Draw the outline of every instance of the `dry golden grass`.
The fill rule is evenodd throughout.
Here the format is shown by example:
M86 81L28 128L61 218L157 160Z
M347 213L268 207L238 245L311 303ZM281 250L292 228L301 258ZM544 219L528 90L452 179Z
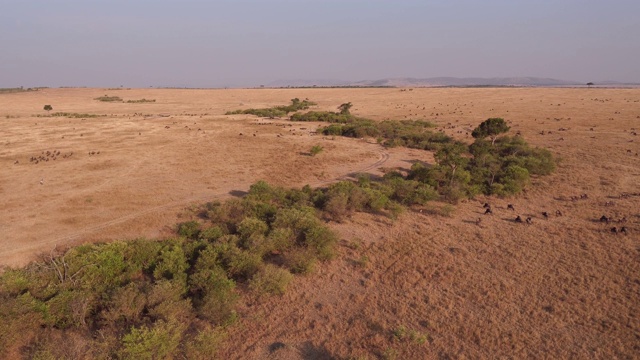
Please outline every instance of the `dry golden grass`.
M228 110L284 104L296 96L318 102L320 109L332 110L341 102L352 101L354 114L377 119L428 119L457 138L470 140L470 130L488 117L503 117L533 145L547 147L562 160L555 175L534 180L527 193L513 199L478 199L459 204L450 216L439 216L431 209L407 212L395 222L360 213L344 223L331 225L343 238L339 257L310 276L295 279L285 296L254 302L247 298L243 320L232 331L221 358L409 358L635 358L640 351L640 196L618 197L623 193L640 193L640 139L632 133L640 131L640 90L634 89L505 89L317 89L275 90L161 90L47 89L32 93L0 95L3 136L0 140L0 264L22 265L36 253L76 242L172 234L169 228L187 205L242 191L259 178L287 187L321 183L372 166L409 168L413 160L433 161L430 154L415 150L399 149L384 150L370 141L339 138L332 140L307 134L318 124L296 124L292 127L258 126L258 122L286 124L282 121L265 121L242 115L222 116ZM32 117L50 103L56 111L103 114L107 117L80 119ZM627 235L609 233L609 226L596 221L603 214L617 219L626 217ZM50 149L75 155L34 165L28 159ZM119 96L125 100L156 99L156 103L103 103L92 99L106 94ZM419 339L392 335L403 327L429 337L423 345ZM316 157L300 155L318 143L326 149ZM511 220L518 214L533 217L533 225L517 224ZM481 203L492 202L495 215L483 217ZM588 199L571 201L569 197L587 193ZM271 347L276 341L286 344L283 348ZM548 220L542 217L543 210L552 214ZM508 203L514 204L515 212L506 209Z

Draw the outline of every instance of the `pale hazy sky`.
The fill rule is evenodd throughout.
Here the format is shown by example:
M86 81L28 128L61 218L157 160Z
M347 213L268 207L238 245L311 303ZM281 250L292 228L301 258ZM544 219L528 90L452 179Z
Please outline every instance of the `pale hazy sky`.
M581 82L606 80L640 82L640 0L358 0L222 0L218 1L172 0L0 0L0 87L29 86L114 86L137 87L160 86L216 87L227 86L253 86L281 79L319 79L370 80L392 77L500 77L523 76L547 77Z

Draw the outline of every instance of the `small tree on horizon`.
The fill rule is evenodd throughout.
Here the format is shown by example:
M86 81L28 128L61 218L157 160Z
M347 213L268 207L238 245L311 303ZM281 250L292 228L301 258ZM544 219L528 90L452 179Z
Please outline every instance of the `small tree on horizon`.
M492 145L494 145L496 140L497 136L503 133L506 133L510 128L502 118L489 118L483 122L476 128L472 131L472 136L477 139L483 139L490 136Z
M50 105L45 105L43 109L47 111L48 112L49 112L54 108Z
M594 83L593 82L589 82L586 84L589 88L594 85Z

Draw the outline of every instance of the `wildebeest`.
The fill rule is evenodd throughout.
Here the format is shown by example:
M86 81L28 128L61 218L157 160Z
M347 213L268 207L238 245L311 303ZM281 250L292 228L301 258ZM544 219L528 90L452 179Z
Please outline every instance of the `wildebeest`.
M509 209L515 211L515 209L513 205L512 204L508 204L507 209Z
M520 223L524 222L523 221L521 217L521 216L518 215L515 219L515 222Z
M490 208L491 207L489 203L484 203L483 208Z
M546 219L548 219L549 215L548 212L544 211L546 212L542 212L543 217Z
M608 224L610 221L610 217L609 219L606 215L602 215L600 219L600 222L604 222Z
M560 210L556 210L556 216L562 216L563 215L561 211Z
M485 215L490 214L492 214L492 212L491 208L486 208L485 212L484 213Z

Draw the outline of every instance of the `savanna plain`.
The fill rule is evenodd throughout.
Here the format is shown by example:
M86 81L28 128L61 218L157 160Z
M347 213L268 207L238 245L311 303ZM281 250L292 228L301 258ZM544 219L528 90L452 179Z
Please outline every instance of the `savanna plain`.
M435 163L433 151L381 144L373 137L343 137L316 132L328 123L291 121L286 117L263 118L247 114L225 115L233 110L288 105L293 97L315 102L308 110L333 111L341 104L351 102L351 114L378 122L389 120L423 120L433 124L433 130L470 145L472 130L489 118L504 118L510 127L508 135L523 137L531 146L548 149L557 163L553 174L531 177L522 193L507 196L479 195L450 202L438 198L394 214L354 211L338 219L326 216L321 223L336 235L334 253L288 281L286 290L259 296L242 288L256 286L244 272L233 273L237 280L235 311L223 319L187 313L177 316L196 320L187 329L160 315L163 324L156 333L148 320L165 310L153 309L153 291L140 288L121 306L140 309L129 315L112 314L117 300L76 302L70 296L68 321L54 320L55 306L46 302L64 290L35 292L20 275L3 283L3 301L15 301L0 316L22 319L20 324L3 321L0 330L4 358L145 358L300 359L398 359L571 358L630 359L640 357L640 141L640 89L560 88L174 89L46 89L0 94L0 261L6 277L22 266L51 270L51 281L39 285L43 290L52 282L62 283L67 294L73 294L74 275L88 273L92 265L63 275L57 271L71 268L59 254L73 246L137 239L149 242L186 235L176 224L202 223L201 204L240 200L258 180L282 188L323 188L338 181L355 181L363 173L373 182L391 172L406 174L417 163L428 168ZM189 287L174 302L185 301L184 293L201 294L189 277ZM210 324L216 324L209 338L198 337ZM140 278L165 276L152 269L149 275L140 269ZM105 326L107 322L122 324L120 330ZM40 324L35 330L23 324L30 321ZM24 308L39 308L37 318ZM150 343L177 344L168 349ZM517 215L529 222L515 222ZM274 250L264 256L279 256Z

